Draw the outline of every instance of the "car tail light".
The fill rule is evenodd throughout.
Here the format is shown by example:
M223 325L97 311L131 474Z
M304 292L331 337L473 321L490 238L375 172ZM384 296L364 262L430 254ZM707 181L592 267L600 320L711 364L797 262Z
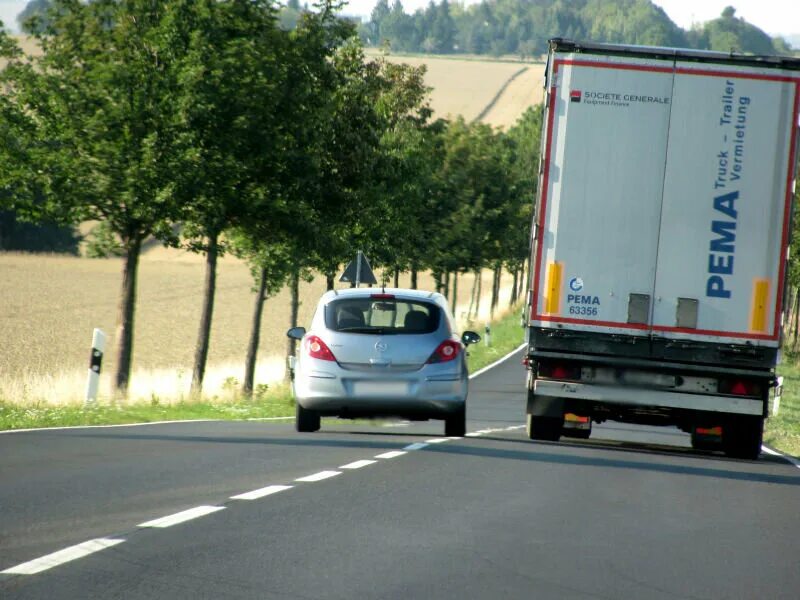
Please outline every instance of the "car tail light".
M760 396L762 389L759 382L745 379L729 379L719 381L719 393L743 396Z
M539 363L538 368L538 372L539 376L552 379L569 380L581 380L581 366L555 362L553 363Z
M439 345L427 361L427 364L447 362L455 359L461 351L462 347L460 343L452 340L445 340Z
M317 336L312 335L306 338L304 342L305 348L310 357L328 361L336 361L335 357L327 345Z

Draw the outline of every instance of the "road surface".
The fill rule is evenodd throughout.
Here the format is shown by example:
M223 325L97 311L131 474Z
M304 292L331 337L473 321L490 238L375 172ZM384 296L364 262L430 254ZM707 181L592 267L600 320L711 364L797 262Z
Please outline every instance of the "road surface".
M441 598L644 599L797 598L800 590L800 469L778 457L764 455L758 463L691 451L688 436L676 430L611 423L596 427L590 441L532 442L523 433L525 371L517 355L471 380L467 438L442 438L443 423L324 421L320 433L295 434L292 422L206 422L55 430L0 434L0 598L133 598L386 599Z

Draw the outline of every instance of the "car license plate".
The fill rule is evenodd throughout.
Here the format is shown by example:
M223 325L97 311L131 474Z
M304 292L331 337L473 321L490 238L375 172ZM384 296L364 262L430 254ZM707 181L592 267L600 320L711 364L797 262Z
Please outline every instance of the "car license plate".
M355 395L402 395L407 393L408 389L408 384L404 382L366 381L354 382L353 388Z

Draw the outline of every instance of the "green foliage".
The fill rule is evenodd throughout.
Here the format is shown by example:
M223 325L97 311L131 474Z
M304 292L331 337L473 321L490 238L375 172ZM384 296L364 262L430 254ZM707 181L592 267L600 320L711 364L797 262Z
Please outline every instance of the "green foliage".
M11 210L0 210L0 251L51 252L72 254L77 255L80 238L73 227L59 225L51 222L31 223L19 220L15 212Z
M727 7L720 18L707 23L699 29L687 32L675 25L661 8L649 0L511 0L484 1L469 5L451 5L445 0L437 4L432 2L412 15L403 12L402 4L396 0L390 9L388 0L381 0L374 9L370 21L361 28L361 37L367 45L380 46L388 42L394 51L505 55L514 54L524 58L542 56L547 50L547 39L558 37L589 41L675 47L689 47L729 51L734 48L740 51L759 54L788 53L789 47L782 39L772 40L762 31L735 17L735 9Z
M124 255L124 251L117 237L110 228L107 222L101 222L93 228L88 237L85 249L85 253L88 258L98 258L119 257Z

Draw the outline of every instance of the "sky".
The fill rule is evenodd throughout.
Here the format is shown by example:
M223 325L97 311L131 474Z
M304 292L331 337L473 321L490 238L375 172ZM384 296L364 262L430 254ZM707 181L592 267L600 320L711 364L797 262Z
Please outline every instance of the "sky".
M736 15L772 35L783 35L800 34L800 0L655 0L654 3L662 7L670 18L680 27L687 29L695 22L703 22L719 17L724 7L729 5L736 8ZM8 28L16 29L16 15L24 9L28 0L0 0L0 19ZM343 12L350 14L369 16L377 0L349 0L349 5ZM428 4L430 0L401 0L406 12L411 12ZM477 0L451 0L451 2L463 2L470 4Z

